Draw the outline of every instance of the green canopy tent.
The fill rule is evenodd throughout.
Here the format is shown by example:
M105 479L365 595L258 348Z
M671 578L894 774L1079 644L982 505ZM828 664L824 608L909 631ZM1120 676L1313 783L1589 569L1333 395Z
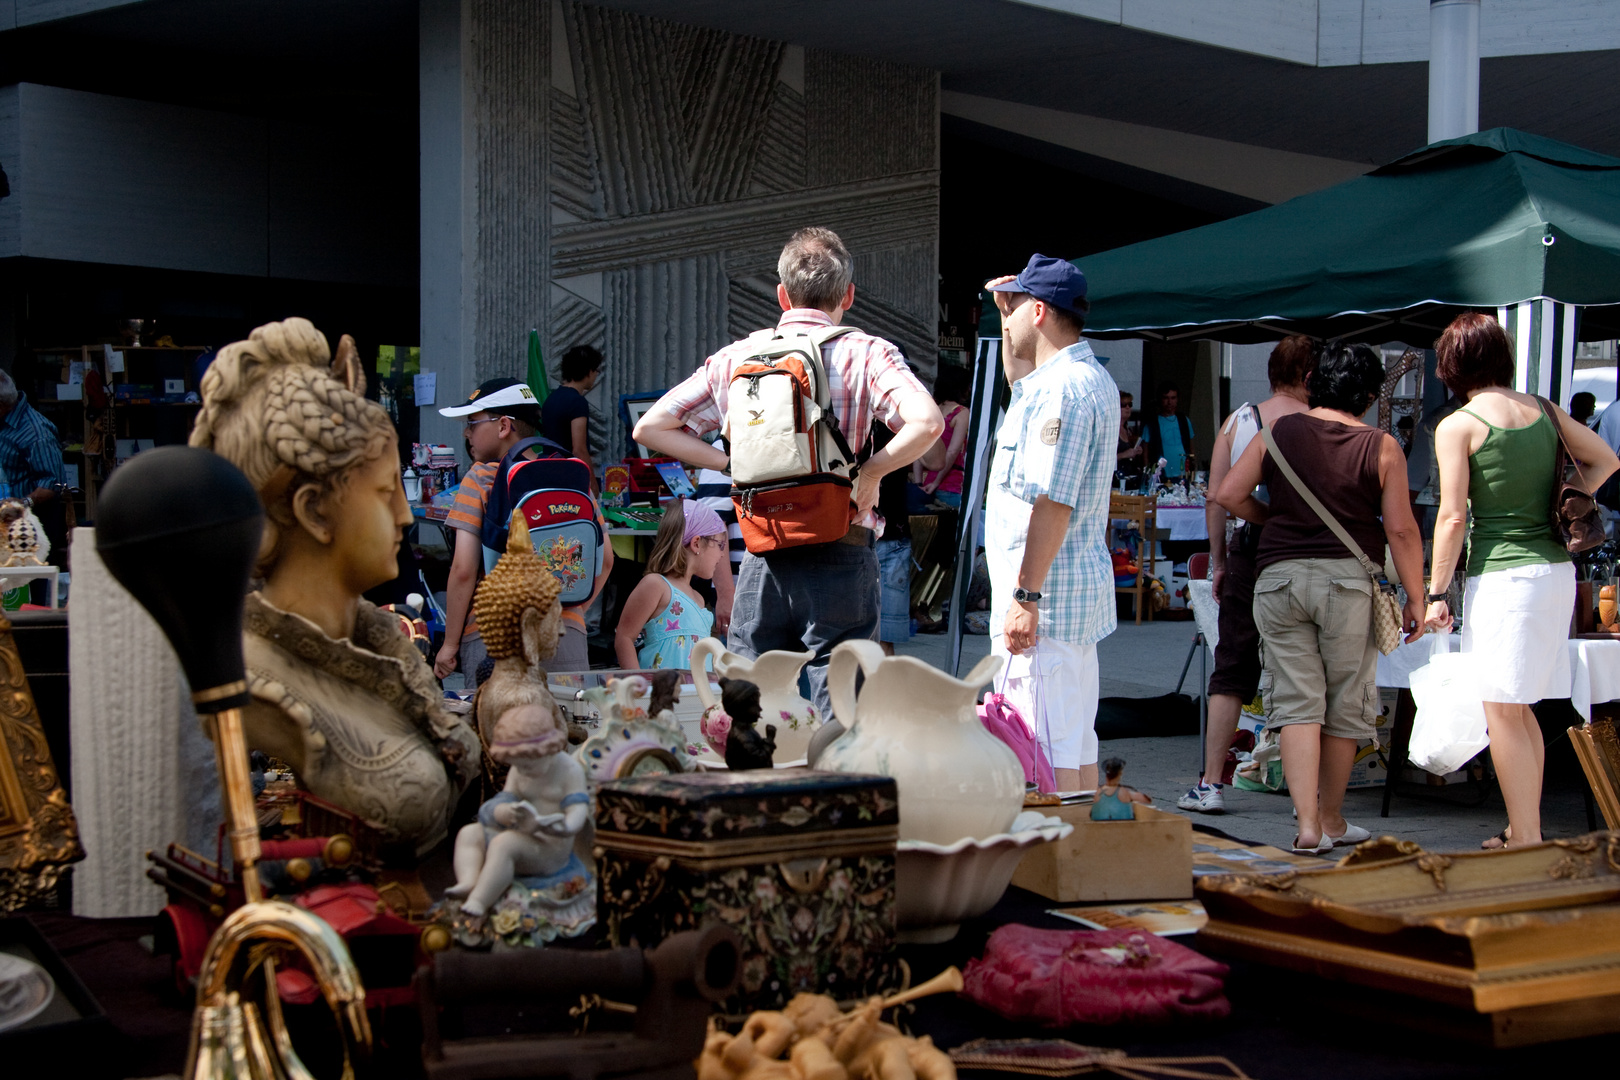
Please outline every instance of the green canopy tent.
M1499 128L1433 144L1356 179L1233 219L1079 259L1090 284L1089 337L1260 342L1299 332L1351 340L1429 345L1457 312L1494 309L1518 344L1520 387L1567 402L1575 341L1620 338L1620 160L1512 129Z

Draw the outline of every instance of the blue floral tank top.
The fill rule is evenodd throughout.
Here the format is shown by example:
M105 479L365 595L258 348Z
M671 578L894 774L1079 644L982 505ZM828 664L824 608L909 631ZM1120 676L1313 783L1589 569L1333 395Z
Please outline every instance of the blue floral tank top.
M644 629L644 641L638 652L639 662L644 669L683 669L689 667L690 653L696 642L710 634L713 624L714 614L677 588L664 576L670 591L669 600L665 607L648 622Z

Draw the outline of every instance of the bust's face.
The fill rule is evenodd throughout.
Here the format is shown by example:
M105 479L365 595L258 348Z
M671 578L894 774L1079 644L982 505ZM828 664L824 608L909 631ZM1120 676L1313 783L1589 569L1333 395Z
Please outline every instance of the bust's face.
M398 573L397 554L405 528L412 521L409 505L405 498L399 469L396 440L390 438L380 455L354 468L321 508L331 528L330 556L336 563L343 581L356 595L396 577Z

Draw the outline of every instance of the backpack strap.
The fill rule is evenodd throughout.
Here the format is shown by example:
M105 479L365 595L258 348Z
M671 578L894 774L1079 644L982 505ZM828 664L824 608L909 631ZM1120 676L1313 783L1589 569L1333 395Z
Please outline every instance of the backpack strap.
M509 528L512 506L508 497L507 478L511 467L530 449L539 449L542 457L572 457L572 452L544 436L535 436L520 440L512 446L500 461L485 508L484 523L480 533L485 545L497 551L504 551L505 534Z

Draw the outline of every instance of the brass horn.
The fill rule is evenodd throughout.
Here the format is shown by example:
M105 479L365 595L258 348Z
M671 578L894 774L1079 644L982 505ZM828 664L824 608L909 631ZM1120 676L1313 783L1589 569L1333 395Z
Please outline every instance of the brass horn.
M234 861L247 901L212 935L201 966L186 1076L194 1080L313 1080L294 1050L282 1019L276 988L274 955L288 947L302 953L335 1015L342 1035L345 1080L368 1059L371 1039L363 986L345 943L322 919L293 905L264 900L258 876L259 836L240 709L250 702L242 646L243 604L264 521L258 496L248 479L225 459L207 450L174 446L146 451L118 469L105 485L98 504L96 547L109 571L159 623L177 653L192 688L193 702L213 740ZM263 997L263 1008L244 997L256 972Z

